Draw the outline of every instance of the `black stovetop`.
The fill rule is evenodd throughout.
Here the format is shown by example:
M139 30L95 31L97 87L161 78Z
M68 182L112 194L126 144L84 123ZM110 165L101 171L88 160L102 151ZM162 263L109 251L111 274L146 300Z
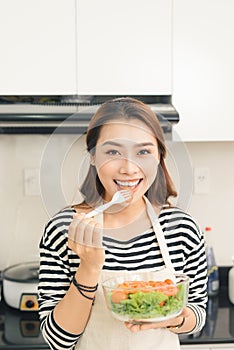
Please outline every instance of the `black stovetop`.
M207 314L206 323L202 331L196 334L190 335L180 335L181 343L184 344L211 344L218 343L216 344L233 343L234 345L234 305L229 302L228 295L228 272L231 267L219 267L220 287L219 294L214 297L209 297L208 301L207 310Z
M34 311L20 311L10 307L8 307L3 299L0 303L0 349L9 349L14 350L18 349L31 350L36 349L40 350L45 349L49 349L48 345L46 344L40 331L40 324L39 320L38 313Z
M228 301L227 296L227 289L221 289L219 295L216 297L211 297L208 299L207 312L206 324L201 332L190 335L180 335L180 339L182 344L197 344L232 343L234 344L234 306Z

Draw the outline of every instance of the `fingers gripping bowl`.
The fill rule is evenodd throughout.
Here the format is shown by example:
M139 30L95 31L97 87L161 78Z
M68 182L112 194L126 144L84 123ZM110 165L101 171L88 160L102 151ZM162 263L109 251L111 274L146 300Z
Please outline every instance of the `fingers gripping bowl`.
M189 278L183 274L173 276L173 279L157 279L153 273L138 273L131 275L126 280L126 276L111 278L103 282L102 285L107 306L113 317L122 321L135 322L160 322L178 316L187 303L188 297Z

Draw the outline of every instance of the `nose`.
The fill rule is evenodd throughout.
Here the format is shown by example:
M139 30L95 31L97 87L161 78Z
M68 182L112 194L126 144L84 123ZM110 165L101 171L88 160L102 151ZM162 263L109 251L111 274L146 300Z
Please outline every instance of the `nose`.
M121 174L129 174L127 175L135 174L139 172L139 168L137 164L133 160L125 158L124 160L123 158L119 170Z

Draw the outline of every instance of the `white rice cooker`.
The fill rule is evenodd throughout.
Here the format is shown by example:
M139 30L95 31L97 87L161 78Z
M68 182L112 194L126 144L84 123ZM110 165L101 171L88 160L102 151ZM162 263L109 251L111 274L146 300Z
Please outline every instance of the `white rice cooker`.
M25 263L18 264L9 267L3 271L3 296L5 301L9 306L22 311L38 311L38 298L37 294L39 263L37 262L27 262Z

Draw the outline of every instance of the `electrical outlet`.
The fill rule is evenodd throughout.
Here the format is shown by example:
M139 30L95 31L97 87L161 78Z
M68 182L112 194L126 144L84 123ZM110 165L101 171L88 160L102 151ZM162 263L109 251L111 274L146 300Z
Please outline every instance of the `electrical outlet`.
M209 168L204 167L194 168L194 193L197 194L208 194L210 189L210 172Z
M24 191L26 196L39 196L40 194L39 174L39 169L37 168L27 168L25 169L24 170Z

